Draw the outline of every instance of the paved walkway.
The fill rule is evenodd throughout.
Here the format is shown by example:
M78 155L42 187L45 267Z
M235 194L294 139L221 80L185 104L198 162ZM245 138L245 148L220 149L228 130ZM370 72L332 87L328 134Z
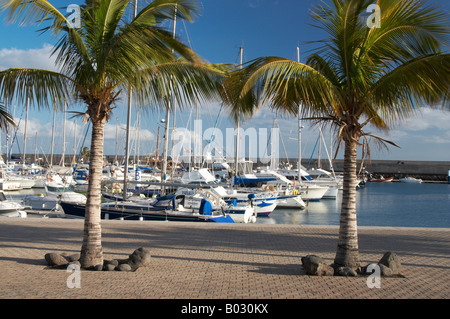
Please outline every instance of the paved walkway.
M152 262L150 267L140 268L134 273L81 271L81 288L67 288L67 280L70 275L66 270L45 269L44 253L53 252L73 254L80 251L83 227L83 220L55 218L0 218L0 298L25 299L93 298L110 299L332 299L342 298L373 299L449 299L450 263L450 229L376 228L361 227L359 236L361 262L365 264L377 262L386 251L396 252L402 261L404 278L381 278L381 288L368 288L365 277L314 277L305 275L300 258L308 254L317 254L332 263L337 241L337 227L285 225L193 223L121 221L102 221L104 259L125 258L137 248L146 247L152 251Z

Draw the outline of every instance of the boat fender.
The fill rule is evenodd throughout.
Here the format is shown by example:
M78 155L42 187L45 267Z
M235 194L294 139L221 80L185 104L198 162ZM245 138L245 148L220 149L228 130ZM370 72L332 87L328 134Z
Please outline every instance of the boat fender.
M295 189L294 188L293 195L298 195L298 191L299 190Z

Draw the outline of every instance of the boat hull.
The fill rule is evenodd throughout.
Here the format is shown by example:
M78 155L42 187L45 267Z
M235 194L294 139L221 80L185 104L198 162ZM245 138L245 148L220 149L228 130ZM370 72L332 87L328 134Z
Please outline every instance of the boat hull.
M143 211L145 210L117 209L108 207L108 208L101 208L101 219L122 220L141 220L164 221L202 222L234 223L229 215L212 216L182 212L159 210L151 210ZM61 206L65 214L68 215L84 218L85 216L85 206L67 203L60 203Z

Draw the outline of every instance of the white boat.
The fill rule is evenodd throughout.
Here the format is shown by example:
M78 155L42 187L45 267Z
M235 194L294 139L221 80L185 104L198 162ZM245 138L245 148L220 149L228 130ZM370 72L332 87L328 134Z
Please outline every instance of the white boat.
M5 191L17 191L21 189L21 186L20 182L16 181L7 180L3 178L0 178L0 190Z
M289 195L294 195L301 196L302 201L320 201L324 197L325 193L329 190L329 186L325 186L317 185L314 183L300 183L292 181L282 174L279 173L272 170L267 170L263 171L259 171L256 175L260 177L269 177L271 176L277 179L274 181L267 182L268 186L273 185L278 192L282 195L288 196Z
M258 205L250 200L254 196L248 196L246 202L234 202L228 203L215 193L208 189L199 189L195 190L183 188L177 190L175 198L177 202L176 210L199 210L204 200L208 201L211 205L213 210L221 211L225 214L229 215L235 223L254 223L258 214ZM271 211L276 207L275 203Z
M238 188L236 189L226 188L217 184L215 179L207 169L203 168L203 169L194 170L186 173L181 177L181 182L187 185L192 185L207 186L209 190L228 204L229 204L236 200L237 203L248 202L248 195L252 193L256 196L253 201L257 207L257 212L258 216L268 216L278 205L277 197L280 197L275 193L270 193L255 189L248 189ZM304 202L302 207L305 207Z
M23 203L28 206L35 210L52 210L59 209L59 203L62 202L84 205L86 203L87 199L85 195L75 192L72 184L68 183L64 183L59 175L54 175L44 183L44 188L45 192L40 194L34 195L28 195L23 198Z
M181 204L184 208L194 209L198 209L202 200L204 199L210 202L214 210L222 210L224 213L229 214L234 221L240 223L251 223L255 222L257 216L268 216L277 207L277 203L275 200L271 201L264 201L254 200L257 196L253 194L242 194L242 196L236 197L230 196L223 187L219 186L220 187L215 187L203 189L201 188L197 189L179 188L176 193L176 196L183 196Z
M5 217L20 217L25 218L27 215L25 211L24 212L25 207L20 203L13 200L7 199L3 191L0 191L0 216Z
M399 182L406 183L421 183L423 182L422 179L418 179L411 177L407 177L399 179Z

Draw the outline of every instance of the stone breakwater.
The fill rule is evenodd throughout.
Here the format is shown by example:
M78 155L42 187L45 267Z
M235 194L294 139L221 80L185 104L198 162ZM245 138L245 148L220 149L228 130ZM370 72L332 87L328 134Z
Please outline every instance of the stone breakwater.
M410 177L419 178L425 181L448 182L448 171L450 168L450 161L419 161L397 160L374 160L365 162L363 166L367 172L373 175L382 175L385 177L394 177L394 179L398 179L406 177ZM303 159L301 164L305 167L308 167L308 162L310 168L314 167L318 167L318 160L313 158L309 164L309 159ZM333 164L334 170L337 172L343 171L343 160L336 159ZM328 170L330 167L328 160L322 160L320 166L324 169ZM289 159L289 161L295 168L297 165L297 159ZM358 160L358 168L362 165ZM280 160L280 163L288 161L286 160Z

